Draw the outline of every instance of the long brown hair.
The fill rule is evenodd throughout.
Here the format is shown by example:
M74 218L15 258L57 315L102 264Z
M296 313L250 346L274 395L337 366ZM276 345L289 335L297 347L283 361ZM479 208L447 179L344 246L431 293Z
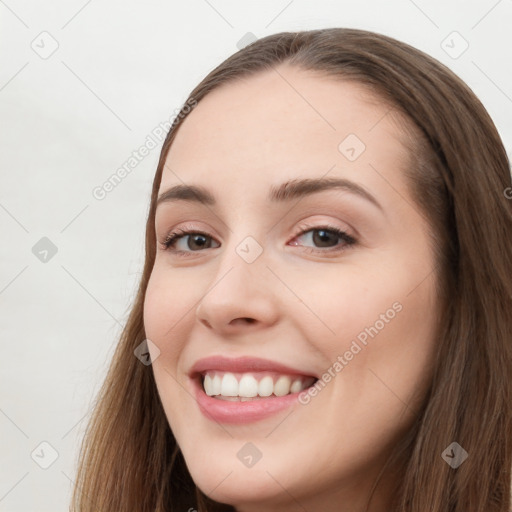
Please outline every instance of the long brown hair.
M394 512L511 512L512 435L512 202L505 191L511 186L510 165L498 133L487 112L466 84L442 64L420 51L384 35L353 29L333 28L270 35L248 45L220 64L193 90L164 142L154 180L146 229L145 263L138 291L82 442L71 511L80 512L166 512L172 510L235 510L231 506L215 503L195 487L165 416L156 387L151 366L144 366L134 355L134 349L146 338L143 323L143 305L147 285L155 259L155 204L167 153L190 107L219 86L262 71L275 69L283 63L364 85L403 116L414 129L409 150L411 161L407 176L412 196L432 227L437 259L436 273L443 314L439 321L434 375L420 415L393 455L404 463L396 487ZM444 461L441 454L454 441L467 451L469 457L456 470Z

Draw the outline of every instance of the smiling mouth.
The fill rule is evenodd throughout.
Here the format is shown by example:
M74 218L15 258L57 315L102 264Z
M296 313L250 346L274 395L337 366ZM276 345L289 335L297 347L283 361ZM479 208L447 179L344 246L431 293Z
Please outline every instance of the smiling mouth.
M298 393L312 386L319 379L309 376L290 375L273 372L247 372L241 373L210 370L201 373L199 377L202 388L206 395L219 400L242 402L275 398Z

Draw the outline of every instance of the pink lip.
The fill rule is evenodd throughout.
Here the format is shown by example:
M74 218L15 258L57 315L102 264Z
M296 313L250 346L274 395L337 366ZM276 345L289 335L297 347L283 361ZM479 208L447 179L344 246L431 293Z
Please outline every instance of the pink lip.
M199 360L195 363L189 372L189 376L193 377L208 370L213 370L244 373L245 372L274 372L289 375L311 376L318 378L316 375L286 366L282 364L265 359L246 356L235 358L228 358L221 356L211 356Z
M200 379L196 379L192 382L195 388L195 396L201 412L208 418L219 423L238 424L248 424L265 418L285 409L298 401L299 392L279 397L267 398L263 398L256 400L243 402L233 401L226 401L208 396L204 391Z
M246 424L261 420L279 412L289 407L298 401L299 392L294 393L279 397L263 398L257 400L241 402L221 400L206 395L203 388L200 374L208 370L212 370L236 372L275 372L290 375L313 376L312 374L278 363L263 359L250 357L228 358L221 356L212 356L197 361L190 370L189 375L193 383L196 400L202 413L208 418L219 423L238 424Z

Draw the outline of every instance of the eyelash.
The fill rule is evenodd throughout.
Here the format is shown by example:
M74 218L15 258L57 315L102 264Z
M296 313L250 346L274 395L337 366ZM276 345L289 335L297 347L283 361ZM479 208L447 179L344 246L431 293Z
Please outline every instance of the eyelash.
M333 253L338 254L353 247L357 243L356 239L351 236L346 232L336 227L328 225L315 226L303 225L299 227L300 231L294 235L293 239L297 238L311 231L327 231L337 236L345 243L341 248L330 248L322 249L318 248L304 247L305 252L318 254ZM206 233L196 230L178 229L168 234L162 243L165 251L169 251L180 257L187 257L192 254L203 251L183 251L172 249L171 248L177 241L183 237L190 235L201 235L210 238L214 238Z

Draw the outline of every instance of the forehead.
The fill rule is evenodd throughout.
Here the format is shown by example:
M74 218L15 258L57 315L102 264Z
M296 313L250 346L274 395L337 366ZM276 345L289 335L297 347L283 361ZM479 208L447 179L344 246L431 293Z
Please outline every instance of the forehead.
M383 188L383 177L400 187L400 169L405 161L407 153L401 141L403 134L387 104L358 84L287 66L282 66L223 85L205 96L182 123L169 151L162 177L161 190L175 184L194 182L211 185L221 191L223 185L232 186L239 185L251 191L267 194L268 185L299 177L321 177L325 175L350 178L371 187Z

